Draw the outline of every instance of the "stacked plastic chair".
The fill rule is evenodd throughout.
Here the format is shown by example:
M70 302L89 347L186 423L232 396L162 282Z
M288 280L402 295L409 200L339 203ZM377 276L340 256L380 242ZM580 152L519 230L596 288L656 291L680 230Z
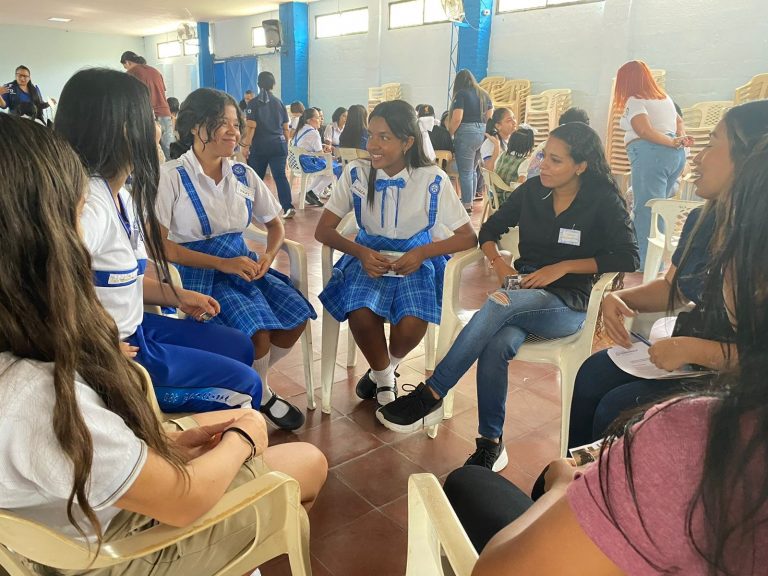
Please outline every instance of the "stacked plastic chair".
M768 98L768 73L763 73L755 76L746 84L740 87L735 90L734 102L736 105L751 101Z
M571 89L550 89L535 95L528 96L526 101L525 122L534 128L537 132L534 138L535 146L546 140L550 131L557 126L560 115L571 106Z
M689 108L682 109L683 119L687 135L691 136L695 142L690 148L692 157L699 153L709 142L711 132L721 119L725 113L735 104L731 101L710 101L695 104Z
M368 89L368 110L369 114L380 102L402 99L401 83L387 83L377 87L372 87Z
M494 99L493 103L495 108L507 108L511 110L518 122L522 122L525 117L526 107L526 101L531 91L531 84L530 80L524 79L509 79L504 82L499 91L499 99Z

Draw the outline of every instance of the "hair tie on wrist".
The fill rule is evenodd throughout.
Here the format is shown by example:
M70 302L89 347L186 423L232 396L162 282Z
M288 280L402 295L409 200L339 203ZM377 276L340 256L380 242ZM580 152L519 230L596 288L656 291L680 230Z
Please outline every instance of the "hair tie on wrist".
M252 460L256 456L257 452L255 443L248 433L242 429L235 426L231 426L222 432L222 436L228 432L234 432L242 438L250 445L251 449L251 453L247 459L243 462L248 462Z

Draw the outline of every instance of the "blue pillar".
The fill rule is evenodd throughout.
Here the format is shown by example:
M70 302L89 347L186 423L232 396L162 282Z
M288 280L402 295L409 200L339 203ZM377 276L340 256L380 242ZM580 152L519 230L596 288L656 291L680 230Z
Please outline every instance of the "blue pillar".
M308 105L308 54L309 26L308 7L306 3L292 2L279 4L279 16L282 32L282 46L280 50L281 74L280 86L279 86L281 98L286 104L296 100Z
M465 12L465 18L468 25L459 27L458 54L458 69L470 69L478 81L487 75L493 5L493 0L464 0L463 4Z
M214 88L215 84L213 60L210 50L209 36L210 32L210 27L208 22L197 22L198 43L199 41L198 63L199 86Z

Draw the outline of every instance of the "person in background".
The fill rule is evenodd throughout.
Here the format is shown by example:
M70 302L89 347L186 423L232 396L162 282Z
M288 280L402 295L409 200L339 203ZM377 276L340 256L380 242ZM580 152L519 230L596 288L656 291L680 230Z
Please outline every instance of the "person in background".
M178 115L180 104L178 99L174 97L168 97L167 102L171 115L174 131L175 129L175 124L177 115Z
M433 129L429 133L430 140L435 151L445 150L453 153L454 149L453 142L451 135L447 128L447 121L449 112L445 111L441 116L439 124L436 124Z
M39 86L35 85L31 82L31 72L26 66L20 65L15 69L15 80L0 86L0 108L9 110L9 112L19 114L17 109L19 105L25 102L31 102L35 107L35 113L34 117L44 123L43 110L49 108L50 104L43 100ZM53 98L51 102L56 103Z
M322 143L318 129L320 125L320 115L316 108L310 107L305 110L300 119L292 141L292 145L314 153L330 152L330 145ZM335 180L335 175L320 174L312 176L307 180L307 191L305 197L306 203L318 207L324 207L319 198L320 195L325 195L325 191ZM322 172L326 167L326 159L317 156L305 155L299 155L299 161L304 172ZM341 165L338 164L338 174L341 175Z
M527 159L523 161L519 168L519 173L523 181L527 178L532 178L540 175L540 167L544 157L544 148L546 144L546 140L544 140L534 149ZM559 127L568 122L581 122L587 125L591 124L590 123L589 117L585 110L575 107L571 107L562 113L558 122Z
M640 251L640 271L644 267L651 222L651 208L645 205L650 199L664 199L670 197L685 164L685 146L689 139L685 134L682 118L678 115L671 97L658 85L646 63L634 59L624 64L617 72L614 95L614 111L621 114L620 127L625 130L624 140L631 167L631 176L634 199L633 215Z
M462 202L467 212L472 213L472 204L478 185L477 167L480 161L480 151L484 138L486 123L491 114L493 106L489 94L479 86L471 71L464 69L458 72L454 82L448 127L454 139L455 156L459 175Z
M347 121L347 110L343 107L338 107L334 112L332 116L332 124L327 126L323 135L323 142L328 145L335 147L339 147L339 139Z
M239 106L242 112L246 112L248 105L255 95L253 90L249 89L244 92L243 99L239 102Z
M37 117L37 109L34 103L30 101L26 101L19 104L15 111L17 115L22 118L32 120L42 125L45 125L45 123Z
M272 92L275 85L274 75L268 71L264 71L259 74L257 81L260 93L249 102L249 106L246 111L246 131L241 140L240 144L247 159L248 165L254 169L259 178L263 181L268 166L277 187L278 198L282 208L282 217L286 219L293 218L296 213L292 203L291 187L286 174L289 134L289 119L284 105ZM296 103L304 110L300 102L296 102L291 105L292 110Z
M170 157L170 145L173 140L173 124L170 109L166 97L166 88L162 74L154 67L147 65L146 59L131 51L125 51L121 56L120 61L127 73L135 77L147 86L150 94L150 99L156 119L160 124L162 130L162 134L160 143L165 157Z
M368 132L367 111L364 106L356 104L349 107L347 114L347 119L344 130L340 136L339 141L339 146L345 148L351 148L355 149L366 150L368 138Z
M304 104L300 101L295 101L290 103L289 108L289 130L288 139L292 138L294 134L299 120L301 116L305 110Z
M513 113L507 108L502 107L494 109L491 118L486 122L485 139L480 149L480 156L484 167L490 171L494 171L497 160L500 154L506 150L508 140L517 127L517 123Z
M526 124L522 124L510 136L505 151L499 155L495 162L494 170L504 182L510 186L522 182L519 174L519 169L522 163L530 157L534 144L534 132L532 128ZM504 202L508 194L504 191L499 198L499 202ZM522 181L526 179L522 177Z
M435 161L436 157L429 134L434 128L436 121L433 107L427 104L420 104L415 107L418 118L419 126L422 134L424 151L426 155L430 160Z

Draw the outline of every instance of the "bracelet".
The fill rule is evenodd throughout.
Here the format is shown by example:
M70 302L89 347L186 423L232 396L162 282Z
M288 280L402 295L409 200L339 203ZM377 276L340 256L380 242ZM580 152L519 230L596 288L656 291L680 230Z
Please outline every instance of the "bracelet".
M255 457L257 452L255 443L247 432L238 427L233 426L226 429L222 434L222 436L228 432L234 432L237 434L249 444L251 448L251 453L247 459L243 462L249 462Z

